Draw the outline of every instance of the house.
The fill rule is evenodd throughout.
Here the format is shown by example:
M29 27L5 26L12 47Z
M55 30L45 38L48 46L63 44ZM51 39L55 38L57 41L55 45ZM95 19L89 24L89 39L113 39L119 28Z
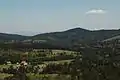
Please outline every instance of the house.
M28 64L26 61L22 61L21 64L23 64L25 66L29 65Z
M33 43L42 43L46 42L46 40L33 40Z
M32 41L33 40L30 39L22 41L24 43L31 43Z
M13 64L9 61L5 62L8 64L6 65L10 65Z

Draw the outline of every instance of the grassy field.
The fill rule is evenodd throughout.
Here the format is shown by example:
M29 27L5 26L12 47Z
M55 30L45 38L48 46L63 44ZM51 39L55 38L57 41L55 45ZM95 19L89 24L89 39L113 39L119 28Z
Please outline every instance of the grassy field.
M12 74L6 74L0 73L0 79L2 80L6 77L12 76Z
M10 65L0 65L0 69L7 68L9 68L11 65L15 67L18 65L16 64L12 64Z
M51 74L36 74L36 75L32 73L30 73L26 75L29 77L29 80L42 80L44 77L44 80L70 80L70 76L69 75L65 75ZM36 55L44 53L45 55L46 53L46 57L52 57L62 55L71 55L76 56L75 52L76 53L77 52L62 50L52 50L52 55L49 51L48 53L46 52L37 52L33 51L25 53L24 53L21 55L26 54L26 55L31 54L29 56L34 58L39 57ZM58 64L69 63L74 59L69 59L71 60L66 60L52 61L43 61L43 64L38 65L42 68L47 66L46 65L53 63ZM4 68L8 68L12 65L14 67L18 66L16 65L18 64L12 64L10 65L0 65L0 69L2 70ZM3 80L5 77L12 76L11 74L6 74L0 73L0 80Z
M55 61L46 61L43 63L47 64L54 63L59 64L66 63L64 62L71 63L69 62L73 61L73 59L69 60L65 60Z
M51 74L36 74L31 73L27 74L27 75L29 79L30 80L70 80L70 75L65 75ZM6 74L0 73L0 80L5 80L3 79L10 76L14 76L11 74Z
M69 75L65 75L51 74L37 74L35 75L31 73L26 75L29 77L29 80L37 80L35 79L40 80L70 80L70 76Z

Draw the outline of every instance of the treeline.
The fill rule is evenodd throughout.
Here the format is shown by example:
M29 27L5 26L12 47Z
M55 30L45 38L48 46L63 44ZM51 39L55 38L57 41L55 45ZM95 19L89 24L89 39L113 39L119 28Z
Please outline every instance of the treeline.
M37 49L57 49L66 50L70 49L67 47L56 45L51 44L53 43L49 44L51 43L11 43L7 44L3 43L0 43L0 48L7 49L34 49L32 48Z

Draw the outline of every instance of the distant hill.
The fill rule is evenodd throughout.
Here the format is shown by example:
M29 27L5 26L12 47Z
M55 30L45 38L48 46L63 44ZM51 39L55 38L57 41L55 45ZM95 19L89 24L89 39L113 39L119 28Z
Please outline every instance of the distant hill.
M47 44L48 43L49 44L62 46L66 47L74 45L74 44L85 43L100 41L102 41L116 36L120 36L120 30L97 30L93 31L81 28L73 28L75 29L70 29L65 31L59 32L55 32L40 34L33 36L28 36L30 37L26 36L23 36L15 34L10 34L0 33L0 40L24 40L28 39L35 40L45 40Z
M100 30L92 31L80 28L73 28L75 29L71 29L66 31L60 32L56 32L41 34L36 35L31 37L33 39L47 40L47 42L54 44L66 46L70 46L75 43L84 43L91 42L102 41L106 39L111 38L115 36L119 36L120 34L120 30Z
M0 34L0 40L4 40L2 41L7 40L23 40L28 38L29 37L25 36L14 34L1 33Z

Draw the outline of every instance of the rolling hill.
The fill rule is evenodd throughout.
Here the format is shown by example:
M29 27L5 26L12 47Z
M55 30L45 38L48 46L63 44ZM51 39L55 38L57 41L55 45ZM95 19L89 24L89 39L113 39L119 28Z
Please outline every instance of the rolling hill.
M3 40L23 40L29 38L26 36L24 36L16 34L10 34L4 33L0 33L0 38L1 42Z
M77 42L80 43L94 42L98 41L102 41L113 37L118 36L120 35L120 30L100 30L92 31L80 28L76 28L72 29L66 31L60 32L56 32L41 34L36 35L31 37L32 39L43 40L47 40L47 42L54 44L60 45L63 46L61 45L67 46L71 46L71 44L73 44Z
M28 36L30 37L26 36L23 36L15 34L10 34L0 33L0 40L24 40L28 39L35 40L45 40L47 44L48 43L53 45L66 46L72 46L73 44L86 43L92 42L101 41L112 38L116 36L120 36L120 30L97 30L93 31L85 29L79 28L73 28L75 29L70 29L65 31L59 32L55 32L40 34L38 34L34 36Z

